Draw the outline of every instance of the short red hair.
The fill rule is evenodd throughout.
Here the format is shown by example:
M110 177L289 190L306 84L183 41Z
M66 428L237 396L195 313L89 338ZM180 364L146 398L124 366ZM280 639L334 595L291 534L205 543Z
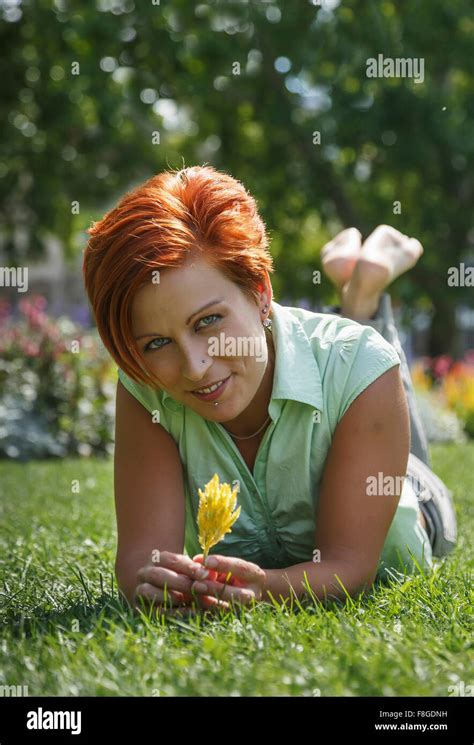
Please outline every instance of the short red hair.
M274 272L273 260L268 248L268 239L264 223L258 213L256 202L238 180L209 166L194 166L175 171L169 170L158 174L122 197L118 204L87 230L90 236L84 253L83 270L85 286L101 339L118 366L136 382L154 385L158 382L150 376L138 361L142 357L132 333L131 310L133 298L138 289L150 281L151 271L180 266L197 253L201 253L244 292L255 299L267 272Z

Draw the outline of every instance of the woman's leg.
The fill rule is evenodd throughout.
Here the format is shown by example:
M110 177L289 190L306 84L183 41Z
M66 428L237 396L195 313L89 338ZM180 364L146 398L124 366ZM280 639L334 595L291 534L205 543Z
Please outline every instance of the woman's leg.
M457 535L456 517L451 493L443 482L432 471L426 435L419 415L408 365L395 325L390 298L386 290L391 281L416 263L423 250L420 243L387 226L379 226L361 247L358 231L345 231L324 248L323 267L340 292L342 300L341 307L331 308L328 312L334 312L353 319L364 325L370 325L394 346L401 360L400 371L409 407L411 443L407 474L414 486L419 502L419 521L429 535L434 555L442 556L450 552L454 547Z
M401 361L400 372L408 402L410 419L411 439L410 452L414 454L427 465L431 466L427 439L419 413L409 369L405 354L401 344L392 311L391 299L388 293L384 293L380 298L377 310L373 317L368 319L359 319L358 322L364 325L370 325L382 335L385 339L391 343L399 355Z

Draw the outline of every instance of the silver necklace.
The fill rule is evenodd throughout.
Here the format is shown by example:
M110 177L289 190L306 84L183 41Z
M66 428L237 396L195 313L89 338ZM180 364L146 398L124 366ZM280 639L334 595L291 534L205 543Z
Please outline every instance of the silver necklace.
M249 436L237 436L233 434L227 430L230 435L234 438L240 440L245 440L253 438L253 437L259 433L268 422L271 419L270 414L265 421L259 429L253 434Z

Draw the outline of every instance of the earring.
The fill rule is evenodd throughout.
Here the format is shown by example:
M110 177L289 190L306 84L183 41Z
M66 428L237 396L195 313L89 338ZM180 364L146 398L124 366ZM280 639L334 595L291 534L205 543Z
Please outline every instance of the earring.
M263 321L263 326L269 330L270 331L272 331L272 320L269 318L268 318ZM268 304L266 304L263 310L263 313L266 313L268 306Z

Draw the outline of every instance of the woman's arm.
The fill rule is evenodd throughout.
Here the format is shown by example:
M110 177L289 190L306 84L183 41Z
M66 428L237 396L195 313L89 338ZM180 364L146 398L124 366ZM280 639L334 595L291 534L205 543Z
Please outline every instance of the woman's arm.
M153 423L151 414L129 393L119 381L117 386L114 467L114 485L118 540L115 568L119 589L131 603L137 582L137 571L151 560L153 550L169 551L179 554L183 552L185 524L185 504L182 466L177 447L170 435L159 423Z
M327 458L321 484L314 544L314 548L320 551L320 562L305 562L279 570L265 570L267 578L262 599L271 602L268 592L276 599L291 596L290 583L298 597L306 593L304 573L315 595L321 599L331 594L343 598L345 594L335 575L337 574L351 596L374 582L383 546L400 498L402 479L405 475L409 452L410 436L408 407L398 365L384 373L365 389L352 403L337 426ZM387 487L384 493L368 488L368 478L374 477L378 485L380 472Z

